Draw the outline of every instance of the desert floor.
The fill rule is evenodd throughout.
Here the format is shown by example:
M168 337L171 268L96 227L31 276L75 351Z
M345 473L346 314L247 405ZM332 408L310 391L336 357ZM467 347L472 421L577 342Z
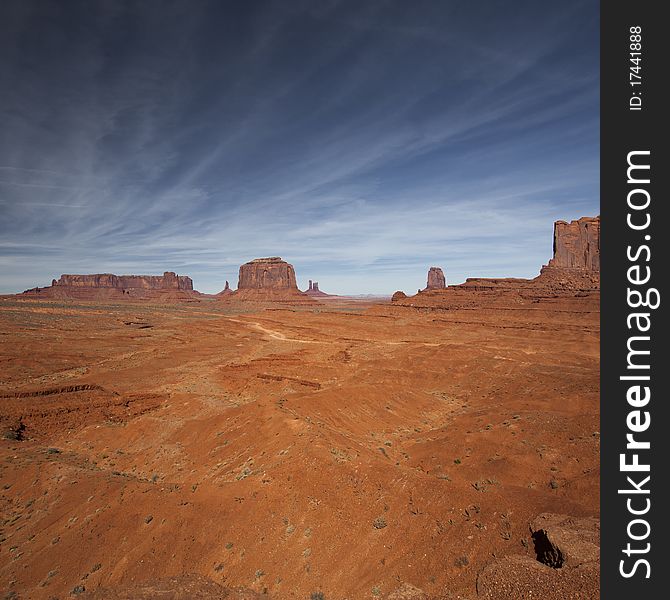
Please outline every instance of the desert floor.
M484 307L400 307L387 302L324 301L315 306L262 308L213 300L167 305L124 302L48 301L7 298L0 300L0 422L5 439L0 440L0 592L15 598L70 598L72 591L129 584L187 573L198 573L227 586L241 586L279 598L307 598L320 590L327 600L384 597L407 581L433 595L475 597L476 574L498 556L534 553L527 523L544 511L580 516L599 515L599 315L597 297L504 302Z

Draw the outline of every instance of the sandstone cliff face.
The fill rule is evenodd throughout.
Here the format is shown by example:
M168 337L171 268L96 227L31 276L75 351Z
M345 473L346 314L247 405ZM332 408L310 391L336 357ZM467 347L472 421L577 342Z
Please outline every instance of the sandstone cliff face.
M239 275L238 290L293 290L298 291L295 273L293 266L285 261L278 257L256 259L242 265L239 270Z
M42 288L33 288L22 293L26 295L48 298L94 300L105 300L121 298L128 299L158 299L162 301L198 301L200 294L193 290L193 283L190 277L177 275L173 272L166 272L161 276L137 275L91 274L82 275L76 274L64 274L57 280L52 280L51 286Z
M316 301L298 289L296 281L295 271L292 265L278 257L256 259L242 265L239 270L239 279L237 291L217 294L221 300L227 302L240 302L271 303L278 302L292 304L316 304Z
M600 216L596 217L584 217L570 222L562 221L555 222L554 229L553 257L547 266L551 267L583 269L589 271L600 271Z
M444 274L441 268L437 267L430 267L428 273L426 290L438 289L442 289L446 288L446 279Z
M494 303L512 299L516 302L530 301L567 296L596 296L600 289L600 217L581 217L571 222L560 221L554 222L554 254L548 264L542 267L539 275L533 279L507 278L469 278L462 284L445 288L446 281L440 268L430 267L427 289L419 291L436 291L430 294L422 293L409 297L395 293L391 300L398 305L418 307L435 305L462 306L486 303Z
M176 290L193 290L193 283L190 277L177 275L173 272L166 272L161 276L135 275L93 274L85 275L75 275L67 274L61 275L60 279L52 281L52 287L101 288L132 289L161 290L169 289Z

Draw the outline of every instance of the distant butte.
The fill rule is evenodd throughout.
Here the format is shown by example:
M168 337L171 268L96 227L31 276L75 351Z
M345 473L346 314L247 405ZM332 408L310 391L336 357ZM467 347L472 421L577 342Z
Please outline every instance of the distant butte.
M429 268L427 279L427 283L426 290L441 289L446 288L446 279L444 274L441 268L433 266Z
M193 283L191 278L187 276L181 276L167 270L162 276L152 275L116 275L107 273L101 274L63 274L58 280L54 279L50 287L26 289L23 295L53 298L100 299L118 297L124 297L147 298L151 297L179 299L195 298L199 294L193 290Z
M224 289L215 296L222 296L230 294L234 293L233 292L230 288L228 279L227 281L226 279Z
M541 268L540 275L531 280L510 278L496 279L477 278L467 279L463 286L480 289L503 288L544 290L545 292L568 293L599 291L600 287L600 216L595 217L584 217L570 222L558 221L554 223L553 256L548 263Z
M554 223L553 257L549 262L548 267L584 269L590 271L600 271L600 216L595 217L585 217L569 222L559 220Z
M258 258L242 265L239 270L239 275L238 290L257 290L261 289L290 290L298 291L294 267L290 264L279 257L270 257L268 258Z
M537 285L561 289L584 290L600 290L600 216L594 217L584 217L570 222L558 221L554 223L553 256L547 265L543 266L539 276L533 280Z
M522 297L538 299L566 295L595 294L600 292L600 216L596 217L584 217L570 222L558 221L554 223L553 250L553 258L542 267L538 276L533 279L513 278L469 278L462 284L443 288L431 286L431 282L435 285L440 286L439 274L430 269L428 277L428 286L417 295L405 298L396 292L392 299L395 304L413 306L419 306L446 303L460 303L473 301L472 291L489 293L476 297L482 301L491 301L502 294L514 293Z
M93 287L100 288L107 287L125 289L170 289L193 290L193 282L189 276L178 276L173 272L166 272L161 276L137 275L123 275L119 276L111 274L71 275L67 274L61 275L60 280L52 280L52 286L79 287Z
M312 299L297 288L294 266L278 257L257 258L240 266L237 291L225 295L225 299L251 301L281 301L295 303L312 303Z
M319 289L319 284L315 281L309 280L308 289L304 293L311 297L327 297L332 296L324 292Z

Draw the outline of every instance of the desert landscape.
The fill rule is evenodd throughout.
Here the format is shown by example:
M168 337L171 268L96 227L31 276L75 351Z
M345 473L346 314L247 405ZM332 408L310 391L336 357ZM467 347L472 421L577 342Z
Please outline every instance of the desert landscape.
M596 217L554 224L554 256L535 279L470 279L460 285L447 285L448 266L428 268L426 288L413 296L399 291L391 298L351 298L325 293L311 280L306 294L297 288L294 267L279 257L255 259L241 266L236 290L222 282L220 294L200 294L189 277L166 271L163 276L63 275L50 286L1 297L0 464L0 588L5 599L126 598L428 599L597 598L599 593L599 293L600 219Z

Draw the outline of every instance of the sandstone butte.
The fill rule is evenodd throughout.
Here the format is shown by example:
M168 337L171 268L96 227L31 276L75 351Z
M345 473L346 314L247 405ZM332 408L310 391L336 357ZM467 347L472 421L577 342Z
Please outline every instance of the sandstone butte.
M193 283L190 277L177 274L167 270L162 276L150 275L116 275L107 273L101 274L64 274L57 280L52 280L51 286L42 288L37 287L25 291L22 295L57 298L97 299L130 296L136 298L189 299L199 295L193 289Z
M446 288L446 279L442 269L434 266L429 268L427 279L427 283L426 290L435 289L442 289Z
M279 257L268 257L255 259L240 266L239 273L238 290L274 289L281 290L289 290L298 291L294 267L290 264Z
M429 286L414 296L400 296L397 292L392 299L394 303L416 306L456 302L457 304L471 301L471 292L488 292L488 295L482 296L477 301L491 301L502 294L516 294L523 297L534 298L551 297L559 295L592 294L600 292L600 216L596 217L584 217L570 222L558 221L554 223L553 248L553 257L542 267L538 276L532 279L514 278L469 278L462 284L440 289L430 288L431 274L429 270Z
M193 283L190 277L177 275L173 272L164 272L163 276L139 275L123 275L119 276L111 274L74 275L64 274L57 280L52 280L52 286L81 287L106 287L126 289L130 288L145 289L170 289L193 290Z
M226 294L223 299L231 301L239 300L248 301L275 301L297 303L311 303L315 301L310 298L298 289L294 267L279 257L266 257L252 260L240 266L237 290L230 294Z
M583 269L589 271L599 272L600 268L600 216L596 217L584 217L570 222L562 221L555 222L554 227L553 257L549 262L548 267Z

